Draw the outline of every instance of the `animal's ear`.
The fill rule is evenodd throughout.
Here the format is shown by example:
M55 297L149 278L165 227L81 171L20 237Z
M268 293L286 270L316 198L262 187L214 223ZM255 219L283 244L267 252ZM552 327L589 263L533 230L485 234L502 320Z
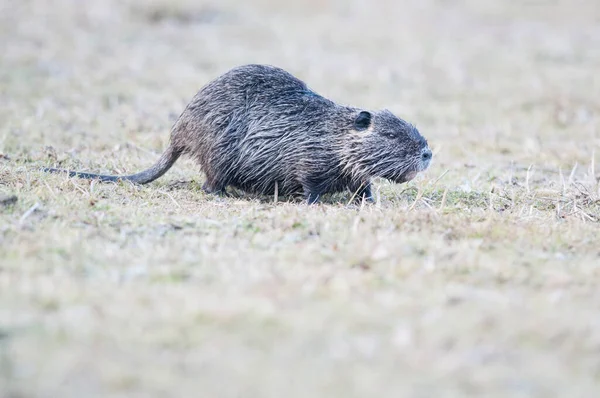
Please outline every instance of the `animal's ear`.
M369 128L371 125L372 116L370 112L366 111L361 111L355 119L354 122L354 126L357 131L363 131Z

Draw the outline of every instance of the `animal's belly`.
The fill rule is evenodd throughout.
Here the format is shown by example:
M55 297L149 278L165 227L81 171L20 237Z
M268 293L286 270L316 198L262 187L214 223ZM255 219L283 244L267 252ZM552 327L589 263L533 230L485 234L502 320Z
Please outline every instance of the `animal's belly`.
M274 195L277 191L277 194L282 196L287 195L303 194L303 187L296 181L291 179L277 178L274 176L264 176L261 178L244 177L240 176L242 178L237 178L231 181L230 185L249 193L264 195Z

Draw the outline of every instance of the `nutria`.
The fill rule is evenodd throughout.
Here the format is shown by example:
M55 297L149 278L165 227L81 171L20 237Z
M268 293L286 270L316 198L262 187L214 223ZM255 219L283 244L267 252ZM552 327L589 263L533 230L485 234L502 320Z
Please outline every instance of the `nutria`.
M43 169L52 172L67 172L72 176L110 181L125 180L140 184L148 183L162 176L182 154L190 156L199 163L207 178L202 188L209 193L223 193L228 185L249 193L286 195L302 193L309 204L316 203L321 195L348 189L359 197L372 201L370 178L380 177L399 183L411 180L420 172L428 168L432 155L427 142L413 125L397 117L387 110L371 111L336 104L311 90L305 83L280 68L266 65L247 65L234 68L206 85L196 94L172 127L169 146L154 166L137 174L122 176L111 176L55 169Z

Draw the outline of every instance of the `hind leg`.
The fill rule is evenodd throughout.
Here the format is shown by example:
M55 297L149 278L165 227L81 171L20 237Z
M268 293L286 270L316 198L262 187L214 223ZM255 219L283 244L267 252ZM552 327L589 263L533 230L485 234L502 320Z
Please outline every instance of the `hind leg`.
M203 191L208 194L212 194L222 196L226 196L226 188L227 184L224 182L218 179L213 176L207 176L207 180L202 186Z
M222 196L227 196L227 194L225 188L216 188L207 184L208 183L204 183L202 186L202 190L206 193L208 194L212 194Z
M308 205L318 204L321 194L315 192L305 191L305 198Z
M372 194L370 181L367 181L362 184L351 187L350 189L355 196L355 201L361 202L364 198L366 202L374 203L375 201Z
M304 183L303 185L304 197L308 205L312 205L318 203L322 195L324 190L318 184L312 183Z

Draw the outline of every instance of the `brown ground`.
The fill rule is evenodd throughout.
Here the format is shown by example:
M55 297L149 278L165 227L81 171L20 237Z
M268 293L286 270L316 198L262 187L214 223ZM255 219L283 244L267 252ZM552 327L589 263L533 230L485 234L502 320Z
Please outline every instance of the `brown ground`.
M14 397L600 397L600 194L594 154L600 152L600 3L594 0L464 1L248 1L90 0L0 0L0 196L17 195L17 203L0 199L0 397ZM205 82L236 65L254 62L275 64L291 71L324 95L341 102L373 108L386 107L418 125L434 149L434 164L425 175L402 187L378 180L378 204L364 207L346 206L348 196L341 195L320 206L245 197L214 198L200 191L203 176L191 161L181 161L163 178L146 186L95 183L37 172L41 164L122 174L152 165L167 142L169 128L186 103Z

